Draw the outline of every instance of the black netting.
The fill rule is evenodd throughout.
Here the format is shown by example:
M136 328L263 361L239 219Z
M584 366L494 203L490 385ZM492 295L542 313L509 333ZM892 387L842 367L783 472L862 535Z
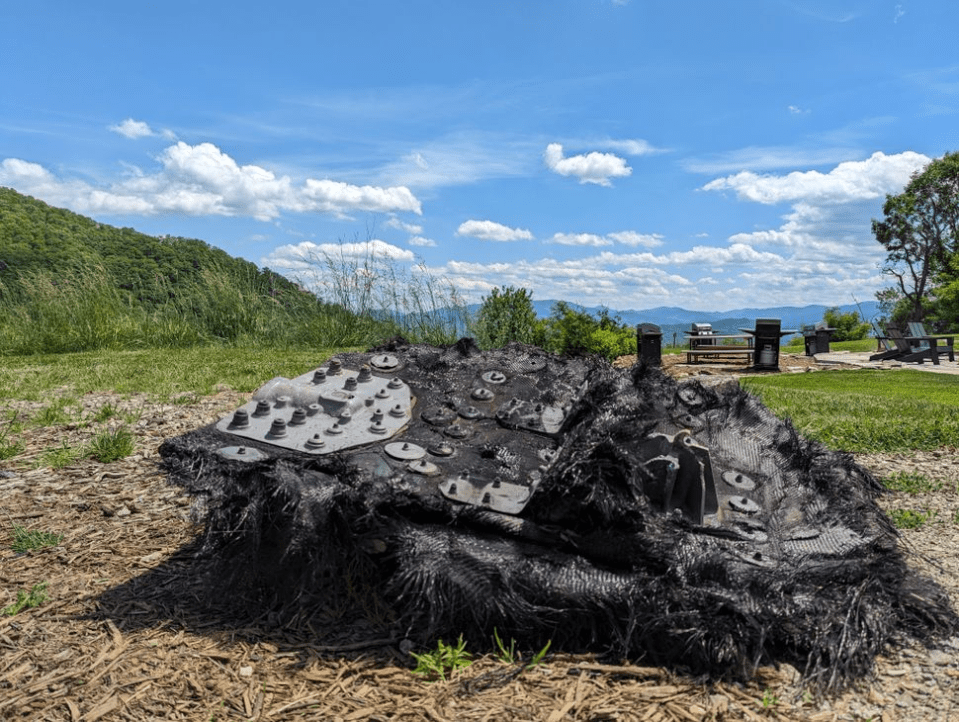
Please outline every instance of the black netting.
M876 654L902 634L928 641L957 630L957 619L941 589L907 567L894 529L874 501L881 488L852 458L809 441L736 386L711 389L694 382L678 384L653 367L624 372L593 359L556 357L523 345L483 353L467 340L446 348L410 346L398 339L368 354L339 355L345 368L358 368L377 354L392 353L399 363L387 373L408 383L416 400L411 422L397 437L324 456L243 440L265 456L250 463L218 453L238 440L210 426L165 442L160 450L170 479L194 495L204 530L202 553L221 559L224 576L239 587L266 585L293 607L307 598L374 595L388 605L404 634L425 644L462 634L476 645L489 645L493 632L535 646L552 639L553 648L601 651L716 677L748 675L760 662L791 661L814 683L835 687L869 672ZM428 471L384 453L384 444L400 440L430 450ZM498 496L508 505L521 500L519 513L504 512Z

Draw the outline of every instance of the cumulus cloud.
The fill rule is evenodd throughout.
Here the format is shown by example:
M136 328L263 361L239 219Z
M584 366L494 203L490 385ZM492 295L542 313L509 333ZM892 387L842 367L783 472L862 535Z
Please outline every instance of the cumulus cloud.
M577 177L582 184L591 183L609 187L612 183L610 179L616 177L623 177L631 175L632 169L627 165L625 160L611 153L592 152L582 155L564 156L562 144L557 143L550 143L544 153L544 160L548 168L559 175Z
M299 273L323 271L328 260L333 262L346 261L392 261L409 262L415 259L413 252L376 239L366 241L349 243L327 243L317 244L309 241L276 247L271 253L260 260L260 265L287 272Z
M481 240L504 242L520 241L533 239L533 235L528 229L513 228L488 220L471 220L464 221L458 228L455 235L475 237Z
M733 190L740 199L766 204L773 204L803 200L824 203L842 203L879 198L887 194L901 191L912 173L928 164L931 159L924 155L910 151L892 155L877 152L864 161L849 161L840 163L828 173L816 171L795 171L785 175L762 175L746 171L712 181L703 186L703 190Z
M408 242L411 246L422 247L436 247L437 243L433 240L422 236L417 235L410 238Z
M118 124L108 127L110 131L131 139L153 136L155 133L146 122L136 120L129 118Z
M397 229L412 234L421 234L423 229L421 225L407 223L401 220L394 215L390 215L392 216L386 221L386 225L391 228Z
M546 243L551 243L570 246L592 246L596 247L613 245L613 241L599 235L584 233L573 234L563 233L557 233Z
M639 246L649 248L657 247L663 245L663 237L659 234L643 234L633 231L623 231L607 234L607 238L611 239L617 243L628 246Z
M177 213L192 215L250 216L263 221L275 219L283 212L309 213L317 212L343 216L353 211L422 213L421 203L407 187L358 186L334 180L307 178L301 185L257 165L242 165L211 143L193 145L179 142L166 148L157 159L161 168L152 174L135 169L124 179L102 189L78 180L61 180L39 165L8 157L0 166L0 182L49 202L91 215L127 214L138 215Z

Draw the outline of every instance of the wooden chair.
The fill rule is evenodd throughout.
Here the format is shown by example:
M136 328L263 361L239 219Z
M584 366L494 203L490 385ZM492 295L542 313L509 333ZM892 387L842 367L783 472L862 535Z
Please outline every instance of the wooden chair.
M927 358L935 365L939 365L939 353L947 355L950 360L954 361L953 343L952 337L910 336L905 336L898 325L890 323L886 325L886 336L880 338L891 342L894 347L890 350L869 356L869 361L886 360L894 360L906 363L915 362L924 363ZM941 347L936 343L927 345L924 349L917 344L923 341L932 341L937 339L947 339L947 346Z

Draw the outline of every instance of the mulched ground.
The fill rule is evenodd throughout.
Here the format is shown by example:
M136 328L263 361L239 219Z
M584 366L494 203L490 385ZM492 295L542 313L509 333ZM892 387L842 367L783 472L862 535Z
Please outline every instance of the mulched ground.
M629 663L609 665L587 656L550 656L531 670L484 655L451 680L427 682L411 673L412 660L387 628L345 636L341 622L352 610L324 609L309 620L279 621L267 613L257 618L232 612L229 599L210 599L189 547L197 535L186 500L156 472L157 448L162 440L213 421L247 399L227 390L213 397L158 404L143 398L94 393L82 398L85 419L107 404L135 414L136 455L107 465L85 459L63 469L34 468L45 449L86 442L111 422L28 429L22 436L28 448L21 455L0 464L0 608L14 602L18 593L46 581L48 599L38 607L0 618L0 719L23 720L401 720L708 720L959 719L959 638L941 651L902 646L880 659L875 678L830 699L817 698L801 686L792 667L762 668L748 685L704 684L662 670ZM883 502L885 508L935 508L937 522L903 534L905 544L917 554L916 563L940 582L959 605L959 527L950 520L958 511L959 462L953 449L927 454L871 455L860 460L878 473L919 468L943 482L942 490L915 498L891 493ZM9 548L14 525L65 534L60 545L16 555ZM3 402L0 411L16 409L25 420L40 411L40 403Z

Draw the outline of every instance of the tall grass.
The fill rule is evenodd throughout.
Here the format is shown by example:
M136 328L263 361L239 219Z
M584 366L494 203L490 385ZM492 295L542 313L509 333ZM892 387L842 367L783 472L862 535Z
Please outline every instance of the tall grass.
M422 262L410 267L404 267L371 242L342 244L338 253L311 254L307 259L307 268L299 270L300 283L315 290L319 296L332 306L342 309L366 323L383 324L409 339L434 344L452 343L467 332L472 321L465 302L449 280L435 275Z
M465 331L469 315L450 284L429 274L424 268L408 272L386 259L371 255L366 258L327 259L317 265L313 285L328 294L328 301L307 293L272 294L256 284L253 276L246 278L216 267L204 269L197 278L176 283L160 282L167 300L159 304L138 302L137 289L123 290L101 265L61 272L33 271L0 281L0 355L56 354L100 350L131 350L155 348L189 348L198 346L316 348L367 347L398 333L415 342L450 343Z

